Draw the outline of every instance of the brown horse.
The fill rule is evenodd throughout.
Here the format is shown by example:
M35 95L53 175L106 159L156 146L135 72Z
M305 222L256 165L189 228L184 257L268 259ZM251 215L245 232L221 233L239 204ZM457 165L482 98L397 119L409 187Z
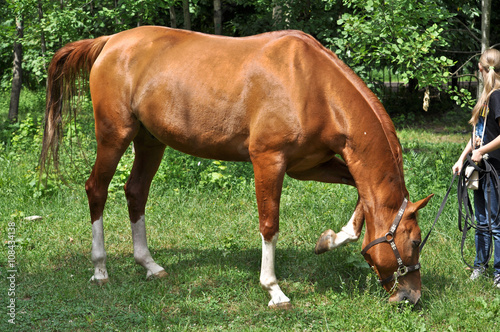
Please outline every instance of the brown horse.
M419 257L420 232L415 212L426 205L431 196L416 203L407 202L408 193L404 183L401 148L391 121L378 99L354 73L330 51L309 35L298 31L283 31L242 38L230 38L153 26L137 28L112 35L69 43L55 54L49 67L46 116L41 168L50 154L57 164L58 145L61 135L62 112L68 108L77 89L76 82L88 76L93 104L97 145L96 161L86 185L93 231L92 258L95 268L93 280L102 283L108 280L103 230L103 213L108 187L120 158L132 141L135 148L135 161L125 189L131 223L135 261L147 269L147 276L161 277L167 274L152 258L148 249L145 230L145 207L151 182L158 168L167 145L186 153L201 157L234 161L251 161L253 165L262 245L261 284L271 295L269 306L288 307L290 302L278 285L274 269L275 248L278 238L280 197L285 173L296 179L348 184L356 187L359 194L358 203L350 222L337 234L330 230L323 233L316 246L317 254L358 239L365 219L364 257L383 281L386 290L391 291L390 301L409 300L415 304L420 297L421 287ZM392 244L372 245L386 240ZM376 238L383 239L367 245Z

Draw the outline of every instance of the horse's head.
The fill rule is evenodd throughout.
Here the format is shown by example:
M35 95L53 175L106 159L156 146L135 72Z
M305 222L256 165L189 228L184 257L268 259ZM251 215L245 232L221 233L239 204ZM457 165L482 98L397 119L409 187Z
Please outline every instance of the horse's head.
M433 195L414 203L408 202L406 198L393 220L389 220L373 223L376 225L372 231L367 230L363 244L364 248L362 252L366 260L379 276L382 285L390 294L389 302L398 302L407 300L416 305L421 295L421 289L420 266L419 259L421 239L421 232L417 222L417 211L425 206Z

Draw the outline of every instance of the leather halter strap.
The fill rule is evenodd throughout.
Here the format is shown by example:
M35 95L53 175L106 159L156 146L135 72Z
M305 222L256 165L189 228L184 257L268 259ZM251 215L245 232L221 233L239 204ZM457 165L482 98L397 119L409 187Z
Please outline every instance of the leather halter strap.
M386 242L390 244L396 258L398 265L396 272L385 279L378 281L383 285L395 280L400 277L405 275L410 272L420 269L420 263L410 266L405 266L394 241L395 232L401 220L408 203L407 198L404 198L403 202L395 218L389 231L382 237L378 238L371 242L362 250L361 254L364 256L370 248L378 244Z

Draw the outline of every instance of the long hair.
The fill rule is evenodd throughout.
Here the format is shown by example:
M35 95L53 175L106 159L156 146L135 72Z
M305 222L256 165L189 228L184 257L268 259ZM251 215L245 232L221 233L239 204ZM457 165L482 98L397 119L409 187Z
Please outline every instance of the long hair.
M484 78L484 86L483 91L474 108L473 107L472 116L468 123L475 125L478 121L480 112L484 105L488 104L491 93L497 89L500 89L500 51L493 49L488 49L482 54L480 59L479 64L483 69L487 73L483 76Z
M93 65L109 38L109 36L104 36L94 39L89 39L77 41L66 45L56 52L50 64L48 72L48 81L43 141L42 150L40 158L40 175L44 172L46 165L47 158L51 155L54 163L54 167L58 170L58 156L59 142L62 137L62 116L64 112L68 112L74 97L78 94L77 80L85 80Z

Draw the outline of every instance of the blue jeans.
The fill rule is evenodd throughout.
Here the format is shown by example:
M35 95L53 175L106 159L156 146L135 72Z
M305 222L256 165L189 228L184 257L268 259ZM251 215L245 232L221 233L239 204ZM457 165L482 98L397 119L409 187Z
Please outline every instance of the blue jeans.
M476 257L474 263L474 267L479 267L481 266L488 267L488 261L486 261L490 248L492 237L488 230L489 218L489 214L487 202L488 198L487 187L491 187L490 197L492 218L495 219L499 204L499 198L494 188L491 183L487 184L484 176L480 181L478 190L474 190L474 204L476 221L479 226L475 233ZM494 275L500 275L500 220L496 220L492 225L492 230L494 250L493 256L494 258Z

